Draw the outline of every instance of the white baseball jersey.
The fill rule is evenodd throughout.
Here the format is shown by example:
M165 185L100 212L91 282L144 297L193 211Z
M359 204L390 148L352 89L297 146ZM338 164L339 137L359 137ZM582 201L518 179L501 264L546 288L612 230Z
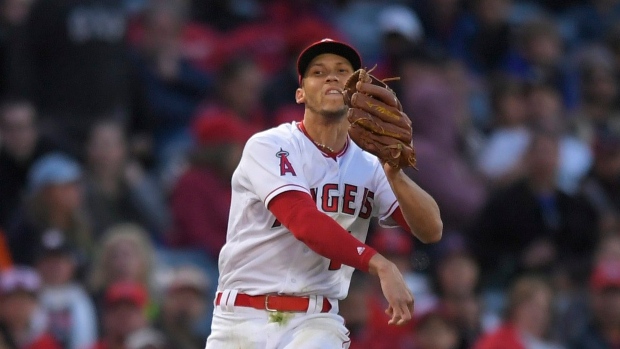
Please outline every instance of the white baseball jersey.
M339 299L346 298L353 268L345 265L340 265L314 252L277 221L275 217L267 208L270 200L282 192L293 190L304 192L312 196L319 210L329 216L361 241L365 241L371 217L378 217L382 226L393 226L397 224L389 217L398 205L381 165L376 157L362 150L349 139L344 149L335 159L320 151L302 130L297 122L293 122L256 134L247 142L240 162L232 178L232 198L226 244L222 248L219 259L220 276L218 290L233 289L252 295L280 293L300 296L317 295ZM330 231L316 231L316 234L330 234Z

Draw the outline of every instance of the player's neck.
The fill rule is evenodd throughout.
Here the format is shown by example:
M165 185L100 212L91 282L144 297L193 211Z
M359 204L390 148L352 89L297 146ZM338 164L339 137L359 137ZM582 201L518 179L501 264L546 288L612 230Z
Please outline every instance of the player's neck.
M305 129L308 135L319 147L323 147L331 152L338 152L344 148L347 140L348 122L326 122L319 120L305 118L302 122Z

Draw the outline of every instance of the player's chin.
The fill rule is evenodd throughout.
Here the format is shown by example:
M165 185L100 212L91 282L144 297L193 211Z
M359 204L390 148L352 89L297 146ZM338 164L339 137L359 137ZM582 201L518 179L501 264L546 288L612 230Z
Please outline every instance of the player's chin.
M341 105L341 106L330 108L327 107L323 108L322 112L323 116L334 119L337 119L345 117L349 108L345 105Z

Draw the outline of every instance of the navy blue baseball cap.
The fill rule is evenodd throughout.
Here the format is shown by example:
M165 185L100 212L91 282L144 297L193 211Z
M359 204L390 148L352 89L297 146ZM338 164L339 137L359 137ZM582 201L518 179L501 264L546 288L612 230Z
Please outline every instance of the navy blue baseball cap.
M297 60L297 70L299 77L299 81L300 83L311 61L316 57L322 54L329 53L343 57L351 63L354 71L361 68L361 58L358 52L352 47L347 44L327 38L320 41L313 43L302 51Z

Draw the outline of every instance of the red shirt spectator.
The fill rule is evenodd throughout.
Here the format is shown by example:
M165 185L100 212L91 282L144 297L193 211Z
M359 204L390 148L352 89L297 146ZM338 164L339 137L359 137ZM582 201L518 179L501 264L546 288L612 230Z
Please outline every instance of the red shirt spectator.
M384 313L387 308L387 302L377 294L369 300L369 304L370 312L368 328L369 333L367 337L367 341L359 348L388 349L409 349L414 331L415 321L412 321L402 326L396 326L388 324L390 317Z
M526 349L522 342L516 329L512 324L506 323L493 332L483 337L475 344L474 349Z
M0 229L0 271L1 271L8 268L12 265L12 260L11 256L6 239L5 233Z
M214 170L207 168L192 167L181 176L177 183L172 195L172 211L174 218L174 230L169 234L168 243L173 247L197 247L202 248L212 257L216 260L221 248L225 243L231 192L230 182L218 176Z
M194 151L191 167L181 176L173 190L171 201L171 207L173 218L173 227L167 236L167 244L173 247L196 248L204 249L213 260L217 260L220 249L224 245L226 237L231 196L231 176L238 163L245 142L255 130L237 118L222 115L199 119L194 125L194 131L200 145Z
M57 342L51 334L45 333L39 337L33 342L21 348L22 349L63 349Z
M38 295L41 285L41 280L35 269L23 266L16 266L0 272L0 304L4 305L0 309L0 327L6 329L5 333L16 345L16 349L62 349L61 345L54 339L45 322L33 320L37 318L45 318L45 313L38 300Z
M148 302L148 294L146 289L140 283L128 281L120 281L112 284L106 289L104 298L105 306L103 310L103 332L100 339L91 349L125 349L127 340L131 335L141 330L150 328L146 316L145 308Z
M473 349L515 349L538 348L561 349L561 346L548 339L549 327L551 323L552 311L553 290L548 280L535 275L524 274L516 279L509 290L506 309L506 320L496 329L484 335L473 344Z

